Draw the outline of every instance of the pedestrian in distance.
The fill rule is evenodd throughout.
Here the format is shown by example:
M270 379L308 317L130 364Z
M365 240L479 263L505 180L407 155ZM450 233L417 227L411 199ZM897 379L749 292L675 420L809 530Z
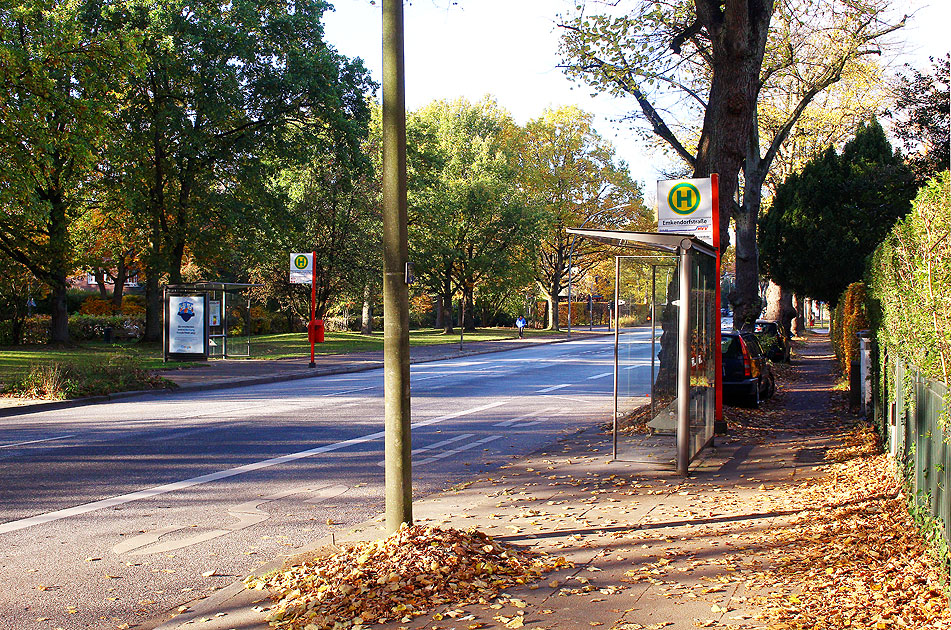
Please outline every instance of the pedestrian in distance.
M518 335L520 339L523 338L523 333L524 329L527 324L525 317L520 315L516 321L516 325L518 329Z

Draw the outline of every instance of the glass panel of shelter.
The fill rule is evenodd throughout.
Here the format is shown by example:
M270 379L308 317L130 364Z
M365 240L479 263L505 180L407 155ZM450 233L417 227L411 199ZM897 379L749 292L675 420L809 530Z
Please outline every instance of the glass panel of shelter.
M690 347L691 354L690 369L690 437L689 456L692 461L714 436L716 367L715 358L716 328L719 324L719 314L715 307L715 295L717 278L715 257L695 254L691 259L691 278Z
M618 314L617 343L618 352L617 373L617 420L615 432L616 459L674 467L676 463L677 398L678 326L679 283L677 270L678 256L674 254L654 254L643 256L618 256L616 265Z

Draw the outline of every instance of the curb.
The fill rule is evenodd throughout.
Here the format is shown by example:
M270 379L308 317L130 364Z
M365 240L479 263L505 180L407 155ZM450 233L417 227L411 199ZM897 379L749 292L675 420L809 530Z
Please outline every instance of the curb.
M167 389L139 390L120 392L105 395L74 399L32 403L0 409L0 418L93 405L146 396L158 396L191 391L204 391L237 388L252 385L291 381L331 375L362 372L383 368L383 360L368 365L334 366L324 371L310 372L311 368L279 375L241 378L230 381L185 385ZM461 350L447 356L410 360L410 364L419 364L463 357L522 349L531 346L523 346L519 348L484 348L473 350ZM532 345L547 345L575 341L576 337L537 342ZM602 337L613 332L592 334Z

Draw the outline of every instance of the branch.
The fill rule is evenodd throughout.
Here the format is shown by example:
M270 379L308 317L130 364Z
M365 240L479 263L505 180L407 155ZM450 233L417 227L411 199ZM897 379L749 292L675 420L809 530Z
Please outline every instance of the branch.
M703 26L699 19L695 19L693 23L687 26L682 32L675 36L671 42L670 47L675 54L680 55L681 53L683 43L701 32Z

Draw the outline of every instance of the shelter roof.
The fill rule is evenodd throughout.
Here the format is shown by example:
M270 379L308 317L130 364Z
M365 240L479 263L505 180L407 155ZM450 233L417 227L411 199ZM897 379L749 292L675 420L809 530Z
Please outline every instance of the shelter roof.
M617 247L644 249L674 253L687 244L692 248L709 255L715 255L715 250L705 242L689 234L646 232L639 232L615 230L600 230L568 228L566 233L580 236Z

